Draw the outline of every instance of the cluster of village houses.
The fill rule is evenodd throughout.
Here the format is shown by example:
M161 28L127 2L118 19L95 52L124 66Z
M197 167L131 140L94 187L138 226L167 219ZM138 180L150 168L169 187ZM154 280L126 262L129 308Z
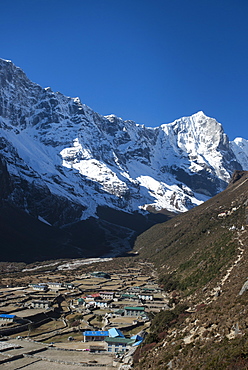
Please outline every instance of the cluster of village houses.
M67 301L70 312L85 314L91 312L97 309L103 309L105 324L101 331L96 327L91 328L95 330L86 330L82 331L83 339L84 342L100 342L101 345L91 346L95 351L122 352L131 347L136 346L142 343L143 337L139 335L133 335L126 337L119 328L112 327L111 321L111 317L122 317L132 319L130 322L134 327L142 322L149 322L148 311L157 311L166 308L166 302L162 299L155 299L153 294L161 292L157 285L147 287L145 283L140 286L130 284L123 289L113 291L101 290L93 292L89 287L89 292L81 290L72 283L48 282L44 283L30 284L29 287L33 292L37 292L36 299L28 300L26 298L23 308L39 309L47 312L53 310L55 305L58 301L58 297L63 297ZM0 313L0 325L8 323L18 324L22 320L20 312L16 316L14 312ZM101 272L90 273L91 278L101 278L105 281L111 277L108 274ZM53 299L48 299L48 292L55 292Z

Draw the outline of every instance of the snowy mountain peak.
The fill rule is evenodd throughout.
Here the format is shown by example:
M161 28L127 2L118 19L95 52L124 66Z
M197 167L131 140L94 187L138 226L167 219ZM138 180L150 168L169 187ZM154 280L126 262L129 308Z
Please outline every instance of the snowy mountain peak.
M233 171L237 169L248 169L247 139L239 139L231 144L221 125L215 119L208 117L201 111L155 128L147 128L132 121L125 121L114 115L102 116L83 104L78 97L74 98L67 97L58 92L53 92L51 88L43 88L29 80L22 70L11 63L0 59L0 159L6 166L12 186L6 199L9 203L17 205L31 214L35 214L50 224L65 224L79 219L84 220L91 216L98 217L98 207L107 207L128 213L139 212L143 214L150 212L183 212L205 200L225 188ZM57 201L64 204L63 212L55 215L48 202L54 205Z

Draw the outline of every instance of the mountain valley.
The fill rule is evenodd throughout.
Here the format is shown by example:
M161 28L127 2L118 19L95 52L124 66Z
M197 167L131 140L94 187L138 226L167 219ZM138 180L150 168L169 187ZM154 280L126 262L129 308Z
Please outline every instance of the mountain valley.
M134 364L125 362L125 356L120 358L118 364L119 368L192 370L190 369L216 370L225 369L246 370L248 363L247 281L248 255L247 245L248 239L247 231L248 219L248 172L236 171L226 189L201 205L175 217L168 221L154 226L139 236L135 242L134 251L124 257L101 259L53 260L28 264L1 262L1 285L7 300L3 302L3 310L9 299L13 312L20 309L20 304L14 308L11 298L13 294L20 294L30 283L73 282L75 286L81 283L79 293L75 289L64 299L69 302L71 294L76 296L86 292L93 293L96 288L96 280L85 279L88 275L100 270L112 278L98 279L99 289L103 286L108 289L117 289L117 281L115 275L122 275L122 281L118 283L119 294L123 292L123 284L128 288L147 287L143 284L158 284L163 291L161 296L165 302L162 310L151 308L160 304L158 298L151 302L132 302L134 306L142 306L149 314L150 325L143 327L144 342L138 346L132 357ZM32 331L31 336L43 338L51 336L50 341L58 341L54 346L69 346L66 342L68 335L75 337L73 346L80 345L81 334L76 331L69 333L65 336L57 335L59 323L49 334L43 333L48 324ZM52 292L40 292L39 296L46 301ZM34 293L30 292L30 299L34 299ZM24 332L19 334L25 337L28 333ZM88 358L82 354L82 360ZM13 334L9 340L13 340Z

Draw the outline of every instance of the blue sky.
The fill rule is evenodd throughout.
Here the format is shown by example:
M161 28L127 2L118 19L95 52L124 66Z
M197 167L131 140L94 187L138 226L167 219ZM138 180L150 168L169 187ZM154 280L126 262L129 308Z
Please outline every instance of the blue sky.
M73 97L79 96L82 102L101 114L114 114L125 119L130 119L148 126L157 126L194 113L202 109L206 115L216 118L220 122L231 140L238 136L248 139L248 0L67 0L1 0L0 21L0 57L11 60L18 66L22 68L30 79L44 87L50 86L54 90Z

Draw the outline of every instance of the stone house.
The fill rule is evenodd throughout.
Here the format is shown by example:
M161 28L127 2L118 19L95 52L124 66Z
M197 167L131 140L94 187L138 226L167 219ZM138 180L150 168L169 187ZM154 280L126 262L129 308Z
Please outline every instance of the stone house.
M100 292L99 294L102 299L107 300L113 300L114 296L115 296L115 292L111 292L105 291L104 292Z
M153 301L153 294L146 292L143 291L139 293L139 296L138 294L139 299L147 301Z
M43 300L35 300L34 302L33 300L31 305L33 308L37 308L48 309L51 307L51 301Z

